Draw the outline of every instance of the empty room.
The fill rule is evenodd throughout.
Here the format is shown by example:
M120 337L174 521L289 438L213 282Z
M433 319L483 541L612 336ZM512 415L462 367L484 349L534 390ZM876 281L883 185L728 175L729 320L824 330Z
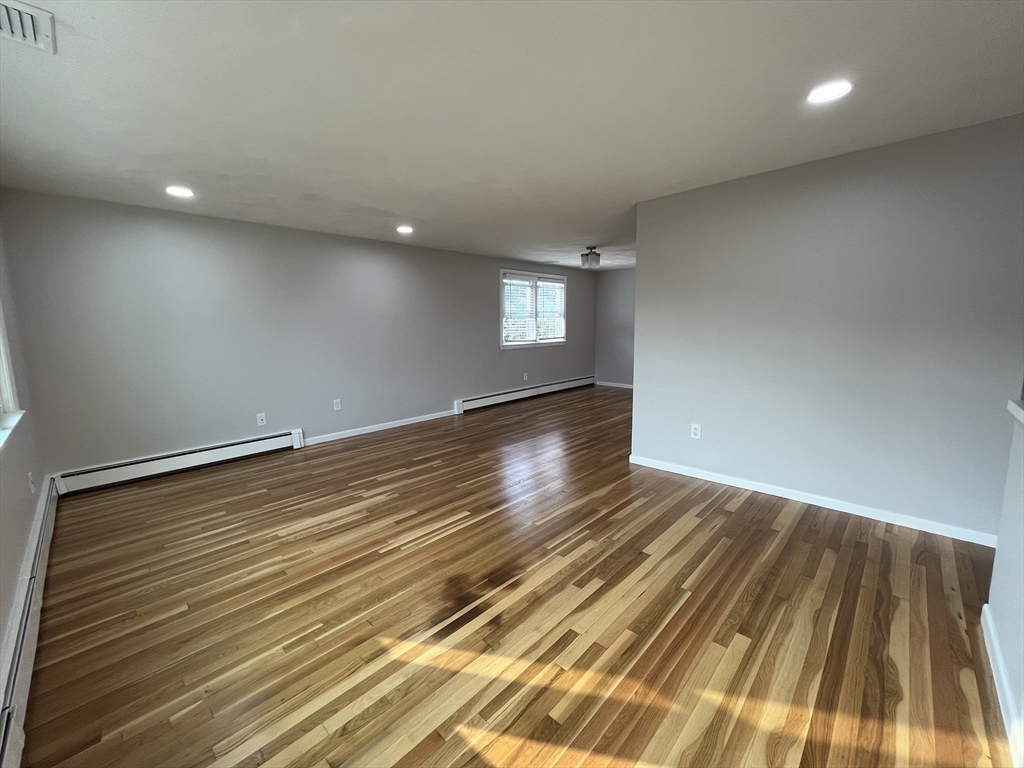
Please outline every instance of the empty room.
M1024 766L1024 0L0 0L0 768L419 768Z

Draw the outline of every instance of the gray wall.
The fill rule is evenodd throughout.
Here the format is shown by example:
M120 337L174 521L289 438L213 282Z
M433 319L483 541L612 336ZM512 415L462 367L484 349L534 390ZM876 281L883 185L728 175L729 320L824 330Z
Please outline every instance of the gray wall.
M636 455L992 534L996 533L1011 433L1004 404L1020 390L1024 356L1024 121L1014 117L750 177L643 203L638 206L638 257L633 451ZM690 423L702 423L702 440L689 439Z
M15 303L9 291L4 247L0 238L0 299L11 352L20 408L28 410L0 449L0 638L5 638L12 623L18 573L28 548L28 539L39 494L31 493L28 481L28 473L33 472L37 490L43 485L43 473L36 442L34 419L35 411L25 376L19 326L16 320ZM0 669L0 677L6 677L9 659L5 657L0 660L4 664ZM4 652L10 650L4 643Z
M1003 503L998 532L998 546L994 562L988 607L996 634L1009 686L1006 695L1011 701L1002 703L1004 713L1010 715L1004 723L1015 752L1014 756L1018 765L1024 762L1024 601L1021 597L1021 591L1024 586L1024 423L1014 416L1007 419L1012 422L1014 433L1005 484ZM995 638L987 637L990 644Z
M633 384L635 293L635 269L611 270L597 273L596 364L596 374L598 381L623 384Z
M546 266L541 271L568 274L568 344L547 349L499 350L499 269L527 264L87 200L3 190L0 206L12 290L16 304L46 470L65 470L299 427L310 437L452 409L453 399L524 386L524 371L532 384L594 374L594 275ZM267 413L267 427L256 427L256 412ZM341 413L331 410L335 397L344 400Z

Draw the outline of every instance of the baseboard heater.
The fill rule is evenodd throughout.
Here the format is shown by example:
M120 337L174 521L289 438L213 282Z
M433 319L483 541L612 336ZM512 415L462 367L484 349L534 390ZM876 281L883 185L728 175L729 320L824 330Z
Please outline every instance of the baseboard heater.
M55 479L51 475L47 483L41 520L37 532L37 538L23 598L22 608L18 616L8 668L6 672L2 703L0 707L0 767L15 768L19 765L24 741L23 725L36 649L44 580L58 497ZM6 661L9 636L5 634L4 640Z
M210 446L62 473L57 478L57 489L61 494L118 484L148 477L176 472L200 466L219 463L247 456L285 449L297 449L303 447L303 437L301 429L284 432Z
M474 397L455 400L454 409L456 414L460 414L466 411L509 401L577 387L593 385L596 380L594 376L587 376L559 381L545 384Z

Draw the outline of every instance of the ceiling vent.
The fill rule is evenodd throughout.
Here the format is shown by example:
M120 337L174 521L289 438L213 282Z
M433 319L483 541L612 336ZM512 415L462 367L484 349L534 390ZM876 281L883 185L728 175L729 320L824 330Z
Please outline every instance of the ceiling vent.
M55 53L55 31L53 14L15 0L0 0L0 39L7 39L28 44L50 53Z

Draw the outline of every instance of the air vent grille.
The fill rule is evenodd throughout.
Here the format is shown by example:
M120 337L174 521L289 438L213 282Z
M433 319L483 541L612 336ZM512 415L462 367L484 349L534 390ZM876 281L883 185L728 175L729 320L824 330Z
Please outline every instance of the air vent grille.
M0 38L28 44L51 53L55 53L54 17L51 13L14 0L0 0Z

